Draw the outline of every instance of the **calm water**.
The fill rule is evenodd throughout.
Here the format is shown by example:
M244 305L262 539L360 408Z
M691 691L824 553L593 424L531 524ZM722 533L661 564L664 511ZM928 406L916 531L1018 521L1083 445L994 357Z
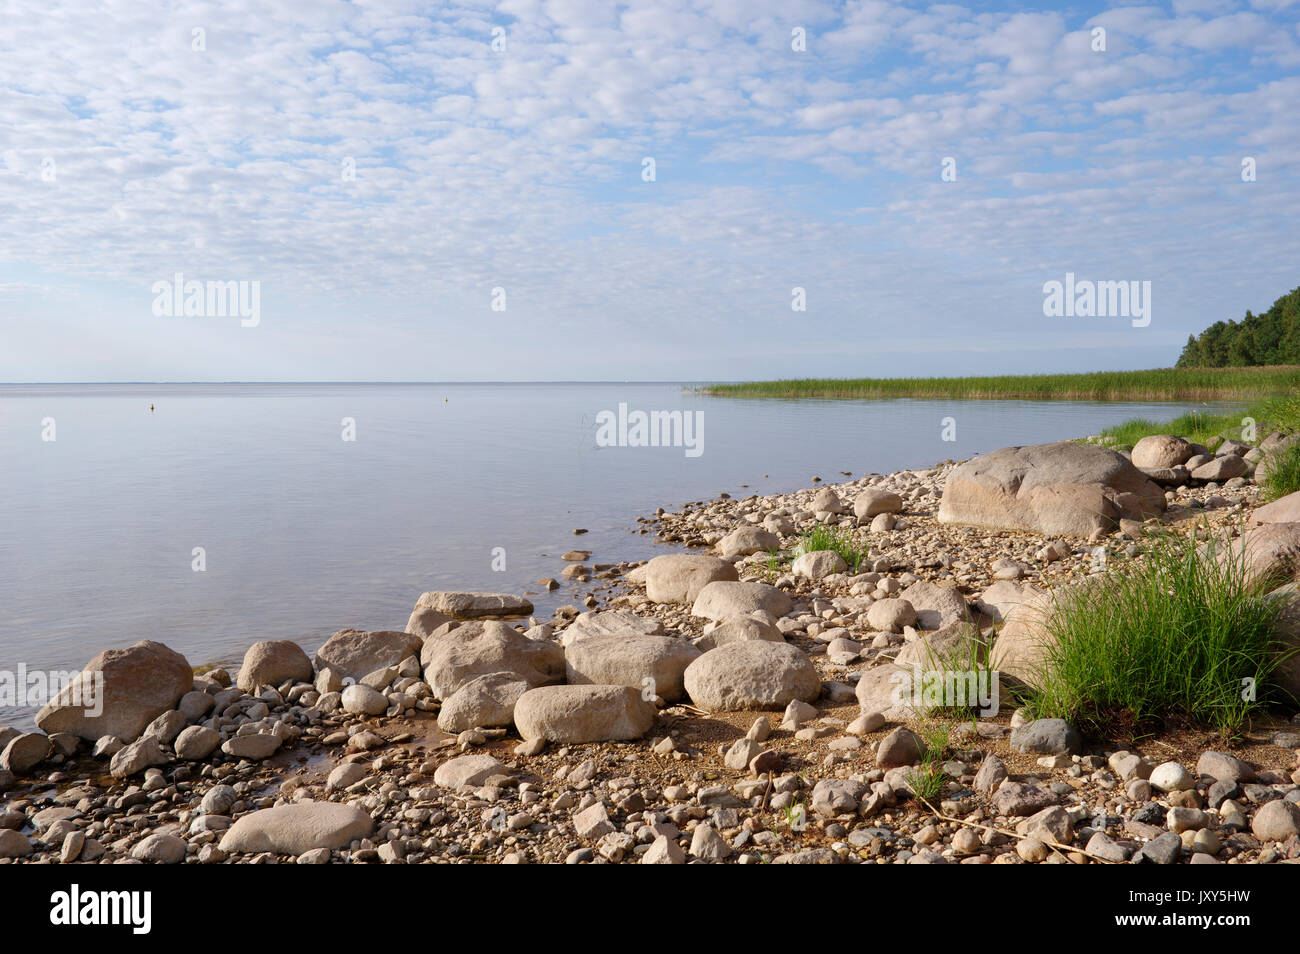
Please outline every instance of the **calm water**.
M146 638L161 639L192 662L237 662L248 644L262 638L295 638L311 651L341 627L403 629L417 595L429 589L537 590L536 579L560 574L560 553L572 548L592 549L595 563L647 557L657 550L650 537L635 535L636 517L719 493L780 492L853 473L923 467L1003 446L1083 436L1133 416L1172 417L1191 405L910 401L838 402L711 399L684 392L680 384L464 384L456 385L268 385L0 386L0 668L79 669L96 651ZM622 403L635 410L702 411L703 454L688 457L684 448L597 446L597 415ZM540 616L586 592L580 585L533 596ZM0 723L24 724L31 713L0 712ZM942 441L943 418L955 419L956 441ZM343 418L355 420L355 441L343 440ZM205 550L206 570L192 570L197 547ZM492 569L497 547L504 549L505 571Z

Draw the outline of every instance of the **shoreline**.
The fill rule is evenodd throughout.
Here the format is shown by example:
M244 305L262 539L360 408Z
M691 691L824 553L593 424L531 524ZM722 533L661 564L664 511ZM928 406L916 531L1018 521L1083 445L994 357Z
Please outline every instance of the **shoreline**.
M636 738L578 743L520 741L512 728L487 724L449 731L438 727L441 706L418 688L431 668L396 658L361 678L366 705L344 703L343 682L313 655L309 679L291 678L252 693L231 688L231 673L216 667L195 678L190 692L213 697L221 743L201 758L183 759L171 753L180 736L212 718L163 719L137 771L106 781L104 759L60 738L39 782L16 778L0 803L0 841L0 855L19 850L18 837L37 855L72 860L266 861L287 855L301 862L548 862L684 860L881 863L1099 861L1091 842L1055 849L1024 833L974 842L957 834L985 821L1004 828L1037 818L980 783L985 766L995 766L1039 800L1046 794L1080 832L1089 826L1066 792L1087 788L1104 801L1134 781L1116 770L1114 753L1041 755L1012 748L1013 711L951 726L950 782L937 817L908 798L898 768L874 767L885 748L925 721L907 717L869 719L852 680L941 627L907 623L868 641L852 638L874 628L869 609L917 586L954 586L972 610L993 619L998 609L977 599L996 583L1057 586L1092 571L1097 540L1056 538L1031 531L992 531L936 521L939 492L958 461L742 499L723 494L635 521L686 556L711 553L738 528L765 528L788 551L800 534L819 526L867 532L866 568L807 579L757 550L725 557L740 579L772 584L791 599L790 612L771 616L780 640L812 664L818 680L817 703L705 712L683 701L666 700ZM404 635L419 635L421 664L430 645L481 630L525 647L563 647L563 663L573 666L566 640L607 613L593 639L697 641L718 638L716 629L687 603L649 600L642 561L596 564L577 550L563 566L594 585L584 607L570 606L510 637L524 616L453 620L421 598ZM371 818L364 836L293 852L221 849L235 823L278 805L357 806ZM1249 480L1176 489L1163 524L1206 518L1215 526L1232 525L1258 506L1258 490ZM1294 791L1295 752L1256 732L1235 753L1259 766L1252 776L1268 786ZM1300 859L1300 844L1250 846L1244 826L1222 826L1234 860ZM867 490L899 494L899 507L870 517L814 510L816 500L852 501ZM1120 831L1102 835L1132 854L1166 834L1148 821L1121 818ZM118 812L142 802L151 805L147 836ZM1196 761L1197 739L1176 732L1170 739L1182 761ZM1136 540L1124 529L1104 539L1120 560ZM856 792L851 822L836 799L843 787ZM1286 733L1296 728L1279 719L1267 732ZM791 811L802 812L802 827L781 819ZM1163 809L1190 808L1191 797Z

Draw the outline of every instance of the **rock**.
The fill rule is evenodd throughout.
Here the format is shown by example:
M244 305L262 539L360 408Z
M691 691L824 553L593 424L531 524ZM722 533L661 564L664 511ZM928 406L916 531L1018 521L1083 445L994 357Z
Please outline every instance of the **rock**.
M516 704L514 718L521 737L525 739L544 738L548 741L571 744L591 742L636 739L642 737L654 723L656 710L653 704L643 699L638 689L601 685L569 685L534 688L523 694Z
M104 735L112 735L126 742L136 740L151 721L164 712L175 708L181 697L193 687L193 674L186 658L158 642L144 640L124 649L110 649L96 655L77 676L36 715L36 724L46 735L65 731L93 743ZM96 683L102 677L102 697L96 693Z
M1050 620L1059 607L1068 606L1075 600L1087 600L1093 589L1105 585L1094 578L1031 595L1025 602L1012 607L1008 612L990 653L990 665L1004 677L1010 677L1034 688L1041 685L1055 645L1049 626Z
M474 678L493 673L509 672L532 687L562 682L565 673L564 650L557 643L530 639L503 622L495 621L477 621L460 625L444 635L431 637L425 644L421 654L425 678L436 699L444 700Z
M936 630L948 625L970 619L970 613L964 597L955 586L945 586L922 580L914 583L902 591L899 598L911 604L915 611L919 627L928 630Z
M178 710L170 710L161 714L146 727L142 735L155 738L163 745L171 744L187 724L186 716Z
M983 662L986 652L986 646L978 628L971 623L955 622L906 644L894 659L899 666L918 666L927 671L970 671Z
M862 713L876 712L881 713L885 719L895 720L916 715L911 700L913 672L910 668L890 664L865 669L858 681L855 690Z
M1167 832L1149 842L1141 848L1133 858L1134 863L1146 862L1165 865L1174 863L1182 852L1182 842L1180 836L1171 832Z
M1272 591L1269 595L1279 601L1281 608L1274 635L1278 640L1276 666L1269 679L1281 693L1296 703L1300 703L1300 585L1289 583Z
M937 515L940 522L1083 537L1112 531L1123 518L1140 520L1165 511L1164 492L1120 454L1095 445L1064 442L1026 447L1008 447L960 464L948 474Z
M694 831L689 852L692 857L708 861L724 859L732 854L732 850L717 832L708 824L699 824Z
M993 794L992 803L995 810L1000 814L1012 817L1031 815L1055 804L1056 798L1052 793L1032 784L1007 780L1002 783Z
M1289 523L1300 523L1300 490L1282 497L1254 510L1251 514L1247 524L1253 526L1264 524Z
M9 859L26 857L32 853L34 849L29 839L24 835L12 829L0 829L0 859Z
M204 726L188 726L175 738L174 749L177 757L189 761L195 761L207 759L220 743L220 734L217 730Z
M925 745L919 736L908 728L900 726L887 735L879 744L876 753L876 764L885 769L911 765L918 763L925 752Z
M751 761L756 758L763 750L761 744L754 740L746 737L736 740L728 749L724 757L724 763L726 767L735 771L743 771L747 769Z
M748 615L758 610L765 611L778 619L786 615L792 607L791 597L783 591L765 583L716 581L709 583L702 588L692 607L692 615L718 621L722 621L730 617Z
M0 752L0 770L12 772L16 776L25 775L52 754L53 747L48 737L40 733L26 733L15 736Z
M1049 850L1045 844L1036 838L1027 838L1017 842L1016 851L1018 856L1027 863L1036 864L1041 863L1049 856Z
M1191 471L1183 465L1171 468L1138 468L1146 477L1158 485L1169 487L1177 487L1189 483L1191 479Z
M417 610L432 609L457 620L481 619L488 617L510 617L527 616L534 612L533 604L524 597L509 594L441 591L423 593L415 605Z
M163 864L178 864L184 861L187 851L187 844L184 839L168 833L158 833L148 836L139 842L132 848L131 857L145 862Z
M576 832L582 838L586 840L596 840L616 831L610 820L605 806L602 802L597 802L574 814L573 819Z
M1022 584L1007 580L999 580L985 590L974 602L975 608L998 622L1005 620L1012 608L1030 601L1033 597L1045 594L1045 590L1028 583Z
M576 642L587 639L616 637L623 638L635 636L658 636L664 633L663 623L652 617L643 617L626 610L607 610L580 614L563 632L559 643L566 648Z
M665 835L660 835L654 841L651 846L642 856L641 864L686 864L685 856L675 839L670 838Z
M268 732L249 734L232 738L223 743L221 748L224 753L233 757L255 761L260 761L268 758L279 749L281 742L281 737Z
M431 635L443 625L454 620L451 616L432 607L423 605L418 600L408 620L406 628L407 633L422 640Z
M438 715L438 725L445 732L456 734L470 729L482 727L502 727L512 725L514 710L520 696L531 687L513 673L499 672L476 677L464 684L444 701Z
M1174 806L1170 808L1166 816L1166 823L1171 832L1180 834L1185 831L1192 831L1204 828L1207 823L1207 816L1204 811L1195 808Z
M886 720L882 712L864 712L849 724L847 731L853 734L861 736L867 735L877 731L884 726Z
M860 801L868 788L864 783L850 779L829 778L821 780L814 786L811 796L811 806L817 814L830 819L842 815L852 815L857 813Z
M370 836L374 826L371 816L354 804L303 801L251 812L239 818L220 841L221 851L244 853L270 852L281 855L300 855L316 849L343 849L354 841Z
M868 608L867 615L868 625L874 630L896 633L900 633L904 627L916 625L917 615L912 603L900 598L887 598L876 601Z
M1078 731L1063 719L1040 719L1029 722L1011 732L1010 747L1021 753L1052 755L1062 755L1079 754L1082 749L1082 739Z
M989 754L983 761L975 777L973 786L977 791L988 792L994 792L1008 776L1008 771L1004 763L997 755Z
M1253 834L1261 841L1285 841L1300 834L1300 807L1294 802L1281 799L1274 799L1264 804L1256 811L1251 827Z
M1250 764L1230 754L1206 750L1199 758L1196 771L1197 776L1207 776L1219 781L1239 782L1252 781L1255 777L1254 769Z
M614 636L585 639L569 645L565 650L567 681L572 685L599 685L632 687L661 697L670 704L680 701L684 694L683 674L686 668L701 655L700 650L687 641L665 636Z
M442 787L454 789L464 786L476 787L481 785L489 778L495 775L508 775L510 770L491 755L479 754L462 756L450 759L439 765L434 774L434 783Z
M838 515L844 512L844 506L838 495L830 487L824 487L817 491L813 496L807 507L808 511L814 513L825 512Z
M815 581L834 574L845 572L848 568L846 562L838 553L828 550L806 552L794 560L790 571L795 575Z
M216 785L205 793L200 803L200 811L206 815L228 815L239 800L239 795L231 785Z
M1152 770L1149 780L1153 788L1159 791L1166 792L1183 791L1193 789L1196 780L1180 763L1170 761L1161 764Z
M706 652L688 666L684 674L685 689L696 706L713 711L763 710L782 709L795 699L811 702L821 694L821 681L818 672L806 655L794 647L784 644L751 641L734 643Z
M1170 435L1153 435L1142 438L1135 444L1131 453L1131 461L1137 468L1172 468L1184 464L1193 454L1192 444L1182 438Z
M214 697L207 692L195 690L184 694L177 704L177 710L191 723L196 722L208 713L214 707Z
M267 640L254 643L246 652L236 681L237 687L253 695L264 685L277 686L286 681L311 682L313 677L312 661L297 643L287 640Z
M1128 858L1129 853L1126 849L1104 832L1098 831L1092 835L1087 844L1085 850L1090 854L1113 863L1124 863Z
M1250 470L1249 464L1242 458L1234 454L1227 454L1215 458L1191 471L1191 476L1193 480L1222 482L1232 478L1244 475Z
M651 602L690 605L694 603L705 586L713 582L734 582L740 580L732 562L711 556L684 554L665 554L653 558L645 566L645 578L647 597Z
M169 761L168 757L163 753L157 741L149 736L125 746L114 755L110 762L110 773L116 778L124 778L142 771L149 767L166 765Z
M769 621L767 614L757 613L753 615L730 617L693 641L694 645L703 652L736 642L750 641L785 642L785 638L778 627Z
M1248 528L1239 540L1225 544L1221 538L1212 543L1214 559L1244 564L1246 580L1251 583L1263 582L1275 585L1294 582L1300 570L1300 523L1267 523ZM1211 544L1204 544L1200 552L1208 557Z
M1054 843L1069 845L1073 837L1073 827L1069 814L1061 806L1050 806L1039 811L1017 824L1016 829L1017 834L1034 837L1046 844Z
M896 493L877 488L868 488L859 493L855 498L853 507L855 516L860 520L868 520L882 513L898 513L903 511L903 502L901 496Z
M780 538L774 533L752 524L746 524L738 527L720 540L716 545L716 550L721 557L744 555L781 549Z
M340 678L360 679L370 673L388 666L397 666L406 658L420 653L422 641L419 637L408 633L393 631L363 631L347 629L333 634L316 652L316 665L318 669L330 668Z
M387 711L388 701L383 693L366 685L358 683L347 686L342 692L342 706L344 711L353 714L380 715Z

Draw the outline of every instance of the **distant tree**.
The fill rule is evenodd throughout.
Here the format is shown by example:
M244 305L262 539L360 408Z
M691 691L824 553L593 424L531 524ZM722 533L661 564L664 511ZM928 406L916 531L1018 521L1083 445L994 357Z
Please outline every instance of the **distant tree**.
M1300 286L1276 300L1267 312L1257 316L1249 309L1241 321L1217 321L1198 336L1190 336L1177 361L1177 367L1212 367L1284 364L1300 364Z

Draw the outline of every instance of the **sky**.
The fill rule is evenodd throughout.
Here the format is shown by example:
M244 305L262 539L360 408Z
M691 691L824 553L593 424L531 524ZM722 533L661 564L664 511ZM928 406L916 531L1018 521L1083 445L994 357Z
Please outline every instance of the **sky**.
M402 2L193 2L7 0L0 38L0 381L160 381L742 380L779 377L917 376L1169 367L1191 332L1269 305L1300 282L1300 0L1191 0L1137 6L835 2L819 0ZM1075 280L1136 282L1149 290L1149 322L1112 315L1045 315L1046 284ZM244 311L220 315L221 292L243 291ZM190 309L171 314L177 274L184 298L199 283Z

